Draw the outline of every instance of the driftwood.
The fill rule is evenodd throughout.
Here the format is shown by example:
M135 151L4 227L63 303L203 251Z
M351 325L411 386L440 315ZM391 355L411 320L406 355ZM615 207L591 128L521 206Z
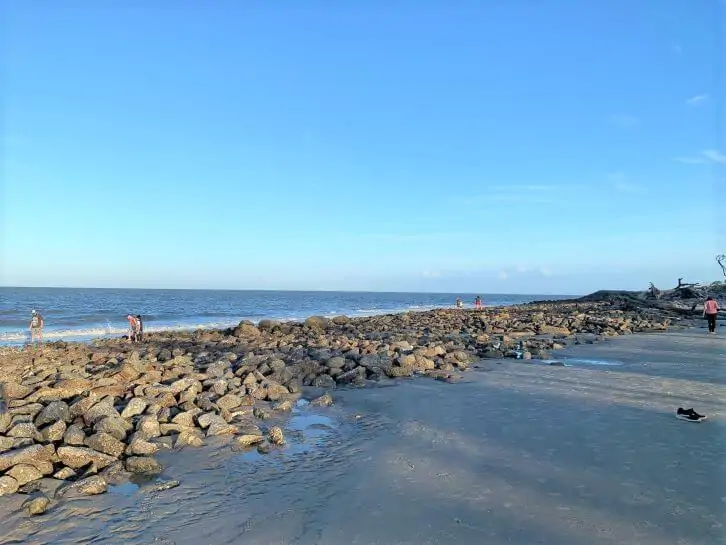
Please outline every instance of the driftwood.
M648 296L653 299L657 300L660 299L661 295L661 291L651 282L648 291Z
M676 287L676 289L694 288L698 286L700 284L696 283L689 283L683 282L683 278L681 277L682 278L678 278L678 284Z
M722 254L716 256L716 260L719 265L720 266L725 277L726 277L726 255Z

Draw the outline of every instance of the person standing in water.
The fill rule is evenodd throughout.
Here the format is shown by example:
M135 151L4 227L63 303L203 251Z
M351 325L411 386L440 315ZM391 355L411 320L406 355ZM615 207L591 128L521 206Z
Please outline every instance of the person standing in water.
M709 333L715 333L716 323L716 319L720 308L717 301L712 298L714 297L708 296L704 304L704 310L703 314L706 318L708 323L708 329Z
M131 343L136 343L138 336L138 321L136 317L130 314L126 316L129 323L129 333L128 338Z
M478 310L482 310L482 301L481 296L477 296L474 303L475 305L475 309Z
M34 309L33 308L31 315L31 320L29 325L30 335L30 339L31 343L37 340L39 343L42 342L42 335L44 323L44 320L41 314Z
M457 298L456 301L456 307L457 309L461 309L463 307L463 303L461 298Z

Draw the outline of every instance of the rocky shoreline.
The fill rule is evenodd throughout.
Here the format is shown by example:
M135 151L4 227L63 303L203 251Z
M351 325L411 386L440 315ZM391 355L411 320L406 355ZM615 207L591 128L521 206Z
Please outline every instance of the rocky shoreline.
M39 348L0 348L0 497L18 492L30 495L24 505L31 515L40 514L68 494L92 495L105 492L110 484L122 483L132 475L157 476L163 469L155 457L160 451L202 446L209 437L226 437L233 448L256 448L264 454L285 444L283 426L267 425L292 410L296 400L313 389L318 396L311 402L322 407L334 403L330 392L338 387L363 386L372 381L419 375L451 382L479 358L548 359L549 353L571 343L596 342L602 338L641 332L665 330L677 323L687 325L681 313L661 308L636 307L630 302L564 301L485 309L481 311L440 310L350 319L343 316L330 319L314 316L302 323L242 322L234 329L150 334L137 346L120 339L99 341L90 345L59 342L46 344ZM174 487L176 482L164 482L158 487ZM47 479L52 479L61 486L49 487Z

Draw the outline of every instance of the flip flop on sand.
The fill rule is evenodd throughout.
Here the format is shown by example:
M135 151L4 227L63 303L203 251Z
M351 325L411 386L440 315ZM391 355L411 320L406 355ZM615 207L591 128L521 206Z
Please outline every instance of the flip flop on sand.
M693 408L685 409L679 407L676 412L676 417L683 420L691 422L701 422L707 419L707 415L702 415L696 412Z

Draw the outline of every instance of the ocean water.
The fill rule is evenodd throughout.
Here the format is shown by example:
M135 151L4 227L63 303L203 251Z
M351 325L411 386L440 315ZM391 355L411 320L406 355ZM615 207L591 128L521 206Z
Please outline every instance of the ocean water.
M467 307L473 307L474 294L331 292L185 290L95 289L59 288L24 288L0 287L0 345L22 344L28 340L28 327L32 309L37 309L45 319L44 340L86 341L95 338L124 335L128 327L125 317L130 313L142 315L145 331L176 330L230 327L245 319L255 322L267 318L283 320L300 320L312 315L336 316L344 314L352 317L408 311L416 311L453 306L457 297L461 297ZM567 298L567 296L499 294L481 294L485 305L492 306L519 304L541 299Z

